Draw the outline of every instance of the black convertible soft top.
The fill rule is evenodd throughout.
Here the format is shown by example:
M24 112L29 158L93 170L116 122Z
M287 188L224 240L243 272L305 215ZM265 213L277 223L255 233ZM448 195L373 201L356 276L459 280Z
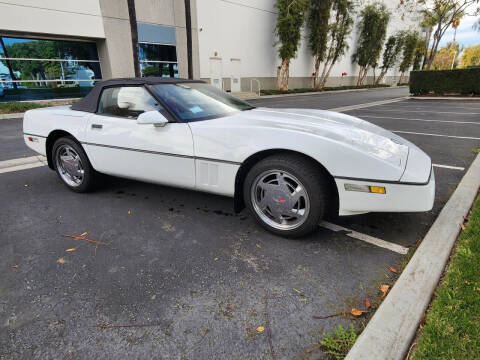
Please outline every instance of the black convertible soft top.
M119 78L102 81L97 83L91 91L81 100L70 107L74 110L95 113L97 110L98 101L104 87L119 86L146 85L167 84L190 83L203 83L205 81L176 78L148 77L141 78Z

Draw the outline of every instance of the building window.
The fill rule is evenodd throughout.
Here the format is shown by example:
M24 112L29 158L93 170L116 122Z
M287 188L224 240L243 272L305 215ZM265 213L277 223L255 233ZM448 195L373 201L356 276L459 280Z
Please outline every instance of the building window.
M140 42L139 45L139 58L142 76L178 77L178 65L175 45Z
M6 100L40 99L56 97L75 97L84 96L94 84L98 80L102 78L96 43L89 42L37 39L8 37L4 36L0 38L0 85L4 90Z

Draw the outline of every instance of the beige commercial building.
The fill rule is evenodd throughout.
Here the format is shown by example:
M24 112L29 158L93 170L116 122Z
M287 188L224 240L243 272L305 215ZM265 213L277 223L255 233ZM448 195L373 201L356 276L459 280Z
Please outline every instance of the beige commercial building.
M131 77L136 75L135 62L139 67L137 75L189 77L189 61L187 41L187 21L186 4L190 4L191 34L191 77L199 77L197 20L195 0L84 0L80 1L70 0L5 0L0 3L0 86L4 91L4 100L39 99L43 98L77 96L85 94L96 80L117 77ZM132 37L137 39L139 57L135 58ZM128 9L134 3L134 9Z

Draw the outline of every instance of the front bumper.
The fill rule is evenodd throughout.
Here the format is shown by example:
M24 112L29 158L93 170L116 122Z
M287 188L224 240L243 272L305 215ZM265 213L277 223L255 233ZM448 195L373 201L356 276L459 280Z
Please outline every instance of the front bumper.
M372 212L424 212L432 209L435 197L435 180L433 167L427 184L411 184L398 182L392 183L373 182L368 180L364 181L336 178L335 180L339 195L339 215L351 215ZM376 186L386 187L386 194L381 194L351 191L345 191L345 184Z

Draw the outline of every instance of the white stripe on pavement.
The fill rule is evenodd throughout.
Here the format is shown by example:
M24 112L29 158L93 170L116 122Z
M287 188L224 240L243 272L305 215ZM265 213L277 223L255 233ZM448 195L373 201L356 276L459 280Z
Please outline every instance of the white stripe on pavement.
M430 136L441 137L454 138L461 139L480 140L480 138L476 137L457 136L449 135L438 134L424 133L413 132L393 130L388 130L395 133L398 133L410 134L419 135Z
M380 109L377 111L394 112L413 113L428 113L447 114L466 115L480 115L480 112L473 112L475 113L469 112L454 112L438 111L418 110L406 110L400 109L402 110L390 109ZM365 110L368 111L370 110Z
M463 171L466 169L463 167L459 167L444 165L437 164L433 164L434 167L450 169L455 170Z
M44 156L38 155L39 156L34 156L22 158L13 159L4 161L0 161L0 174L5 173L22 170L43 166L47 165L47 161Z
M344 231L347 233L345 235L358 240L363 241L376 246L384 248L403 255L407 254L409 250L408 248L392 243L361 233L355 231L326 221L321 221L320 226L335 232Z
M328 109L326 110L332 111L341 112L372 107L386 104L398 102L406 100L408 97L406 96L402 97L385 100L367 103L348 106Z
M363 118L370 118L387 119L399 120L414 121L435 122L447 123L462 124L467 124L480 125L480 122L464 121L453 121L443 120L423 119L415 118L411 119L409 118L395 117L377 116L365 115L360 116Z

